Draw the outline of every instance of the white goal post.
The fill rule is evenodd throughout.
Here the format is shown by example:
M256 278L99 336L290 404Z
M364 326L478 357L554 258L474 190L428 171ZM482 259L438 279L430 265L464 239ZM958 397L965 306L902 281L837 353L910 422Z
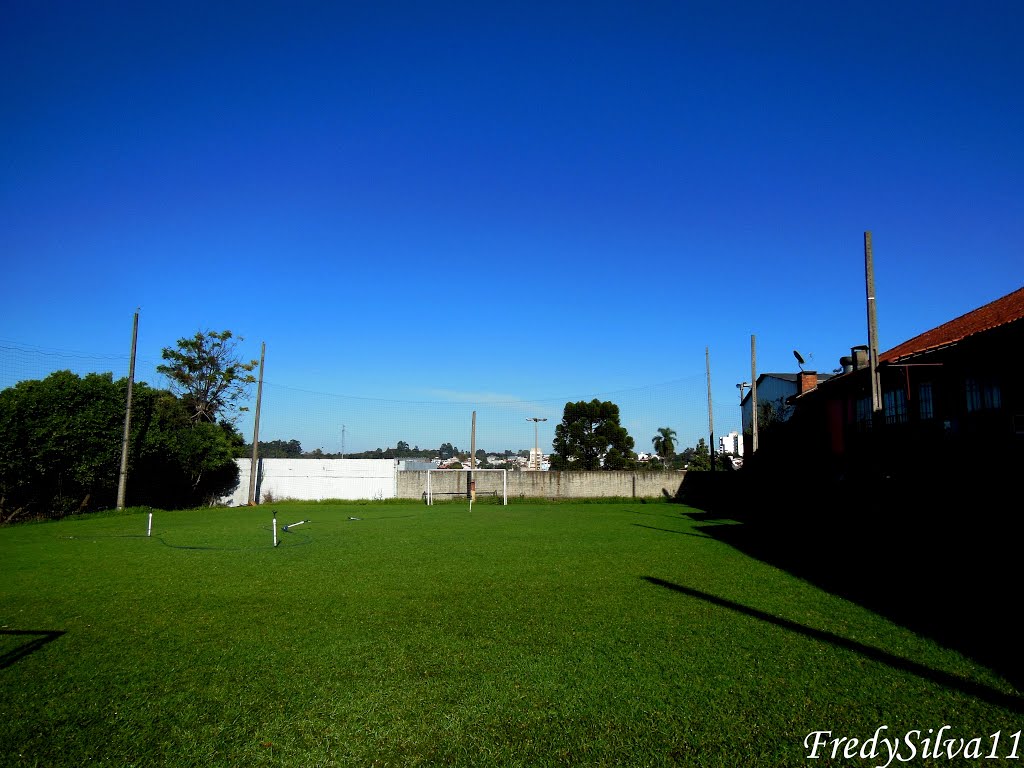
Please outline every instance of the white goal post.
M427 505L433 505L435 495L454 498L467 495L470 473L473 477L477 495L485 494L494 496L501 499L501 505L507 505L507 469L462 469L434 469L426 470L426 482L425 497ZM433 478L439 476L456 476L465 475L467 479L453 483L434 483ZM481 474L487 479L481 479Z

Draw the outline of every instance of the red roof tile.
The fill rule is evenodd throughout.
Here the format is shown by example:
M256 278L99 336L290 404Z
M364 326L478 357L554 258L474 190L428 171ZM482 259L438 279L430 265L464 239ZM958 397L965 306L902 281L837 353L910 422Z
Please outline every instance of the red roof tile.
M956 343L973 335L1024 318L1024 287L900 344L878 356L881 362L894 362L903 358Z

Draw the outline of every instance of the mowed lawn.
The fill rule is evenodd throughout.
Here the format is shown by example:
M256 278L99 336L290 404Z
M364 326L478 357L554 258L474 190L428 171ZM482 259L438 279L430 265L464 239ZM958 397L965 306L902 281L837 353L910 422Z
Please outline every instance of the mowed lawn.
M400 503L279 505L155 513L153 538L146 538L145 512L0 528L0 765L11 766L657 766L879 765L882 759L808 759L803 741L812 730L865 739L883 725L890 736L948 726L957 738L1004 736L1001 751L1021 724L1020 699L1007 683L970 660L733 549L708 535L709 525L675 504L631 503L477 505ZM272 548L271 509L282 524L309 518ZM912 765L950 765L918 757Z

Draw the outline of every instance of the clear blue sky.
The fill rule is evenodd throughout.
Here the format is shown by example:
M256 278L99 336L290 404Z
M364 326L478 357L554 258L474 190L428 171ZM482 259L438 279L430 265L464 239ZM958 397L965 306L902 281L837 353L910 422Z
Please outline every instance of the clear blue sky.
M134 308L141 307L139 356L155 362L161 348L200 329L232 329L253 357L266 341L268 383L319 394L467 405L491 400L563 402L683 380L693 399L702 396L705 347L710 347L718 433L738 425L736 383L750 379L750 335L757 334L759 371L794 371L794 348L818 371L831 371L852 345L866 342L862 232L873 231L881 347L885 349L1024 284L1024 6L1017 2L939 2L880 3L389 3L4 2L0 32L0 244L5 288L0 341L49 350L126 356ZM661 411L651 417L688 435L701 426ZM320 436L264 432L313 447Z

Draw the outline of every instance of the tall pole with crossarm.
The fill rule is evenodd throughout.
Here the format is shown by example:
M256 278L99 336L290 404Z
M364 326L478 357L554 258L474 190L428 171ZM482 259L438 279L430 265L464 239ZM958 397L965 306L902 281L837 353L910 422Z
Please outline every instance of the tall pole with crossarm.
M525 420L534 422L535 426L535 444L534 457L535 465L534 469L539 470L541 469L541 461L539 449L539 422L547 421L547 418L533 417L529 417Z

